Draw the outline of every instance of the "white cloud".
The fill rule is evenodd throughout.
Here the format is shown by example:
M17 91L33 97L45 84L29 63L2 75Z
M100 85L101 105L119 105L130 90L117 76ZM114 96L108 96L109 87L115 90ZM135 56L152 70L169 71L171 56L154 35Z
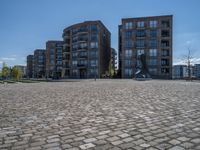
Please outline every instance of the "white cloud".
M185 59L175 59L173 65L187 65L187 60ZM196 64L200 64L200 58L192 58L191 60L191 64L194 64L192 65Z
M4 57L0 59L0 60L5 61L15 61L17 59L14 57Z

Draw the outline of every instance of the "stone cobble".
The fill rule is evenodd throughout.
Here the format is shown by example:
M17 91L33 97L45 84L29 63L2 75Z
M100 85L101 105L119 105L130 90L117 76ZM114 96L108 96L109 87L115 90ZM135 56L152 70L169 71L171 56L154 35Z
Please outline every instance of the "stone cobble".
M200 83L196 82L161 80L140 81L128 80L81 80L77 82L49 82L0 85L0 149L4 150L39 150L43 149L52 150L61 150L65 149L74 150L83 150L87 149L92 150L120 150L124 149L135 150L160 150L164 149L177 150L200 150Z

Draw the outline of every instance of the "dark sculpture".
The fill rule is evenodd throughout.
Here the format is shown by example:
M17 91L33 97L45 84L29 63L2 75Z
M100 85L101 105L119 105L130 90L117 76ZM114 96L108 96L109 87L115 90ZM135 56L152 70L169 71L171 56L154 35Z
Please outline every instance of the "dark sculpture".
M145 54L142 54L138 56L138 60L136 68L135 77L135 78L139 80L142 79L147 79L151 78L150 74L149 74L146 62L146 58Z

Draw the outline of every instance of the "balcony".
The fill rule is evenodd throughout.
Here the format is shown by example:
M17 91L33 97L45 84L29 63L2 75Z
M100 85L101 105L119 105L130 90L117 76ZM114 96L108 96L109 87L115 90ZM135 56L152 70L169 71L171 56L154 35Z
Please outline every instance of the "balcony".
M84 68L88 67L87 66L87 64L77 64L77 67Z
M162 30L161 33L161 37L170 37L170 32L167 30Z
M89 47L78 47L77 51L86 51L88 48Z

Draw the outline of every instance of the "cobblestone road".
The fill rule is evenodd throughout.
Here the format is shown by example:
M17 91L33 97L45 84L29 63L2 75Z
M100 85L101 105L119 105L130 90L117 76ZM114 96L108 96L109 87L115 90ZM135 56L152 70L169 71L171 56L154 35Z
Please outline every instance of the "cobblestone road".
M85 80L78 82L31 83L0 85L0 149L39 150L39 149L58 150L64 149L77 150L91 149L100 150L140 149L154 150L158 149L163 150L167 149L174 150L200 150L200 83L180 81L162 81L156 80L146 81L120 80L97 80L96 82L92 80Z

